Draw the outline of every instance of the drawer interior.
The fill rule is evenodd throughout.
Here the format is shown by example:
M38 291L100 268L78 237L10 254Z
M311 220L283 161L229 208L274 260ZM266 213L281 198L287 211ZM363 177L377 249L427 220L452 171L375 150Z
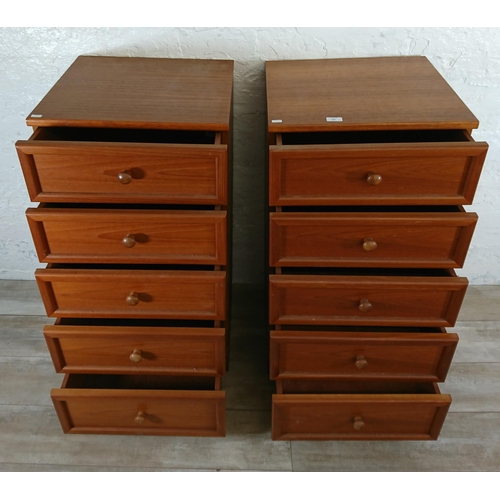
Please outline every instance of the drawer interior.
M409 333L426 334L447 333L444 328L430 327L399 327L365 326L344 326L322 325L280 325L280 331L307 331L328 332L348 332L364 334L365 333L378 333L378 332L391 334L392 333Z
M56 263L52 263L47 265L46 269L57 269L70 270L74 269L91 270L122 270L126 271L130 270L145 271L213 271L214 266L208 265L167 265L145 264L130 265L128 264L76 264L66 263L62 264Z
M162 211L166 214L179 214L179 211L187 215L193 214L193 212L202 212L201 215L205 212L212 212L217 211L221 213L225 213L224 211L216 210L215 206L190 204L189 206L176 204L142 204L138 203L133 205L128 204L108 203L104 204L100 203L51 203L43 202L38 205L39 209L66 210L70 209L87 210L104 210L108 211L113 210L126 210L130 211L145 210L149 210Z
M46 128L39 128L32 136L29 140L42 141L63 141L96 142L137 143L185 144L220 144L221 134L210 131L172 130L123 129L111 128L90 128L68 127L48 127Z
M386 131L359 131L355 132L347 131L323 132L299 132L278 134L277 143L284 146L291 145L337 144L355 144L378 143L405 143L450 142L469 142L474 141L464 130L388 130Z
M391 381L359 381L329 380L286 379L277 381L277 393L280 394L439 394L439 390L436 384L429 382Z
M410 268L406 269L394 268L315 268L303 267L287 268L283 267L281 271L281 275L315 275L322 276L326 275L331 276L381 276L404 277L457 277L453 269L414 269Z
M115 375L93 374L70 374L65 378L62 389L88 389L145 390L191 390L195 391L204 390L220 390L220 377L173 376L149 375Z
M56 325L67 326L105 327L135 327L139 328L143 327L154 328L213 328L213 321L205 320L169 320L153 319L115 318L111 319L107 318L58 318L55 323Z
M400 206L376 206L368 208L365 206L285 206L281 207L281 212L290 213L298 212L313 213L368 213L375 216L379 213L441 213L462 213L465 211L461 205L433 206L408 206L402 205Z

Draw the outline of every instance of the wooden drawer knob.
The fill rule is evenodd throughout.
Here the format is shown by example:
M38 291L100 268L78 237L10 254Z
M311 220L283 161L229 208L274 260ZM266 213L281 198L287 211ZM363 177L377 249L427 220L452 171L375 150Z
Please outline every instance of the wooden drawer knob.
M126 299L126 303L131 306L135 306L136 305L139 303L139 297L137 292L131 292L127 297Z
M363 312L367 312L371 310L372 309L372 305L368 299L364 298L362 298L361 300L360 298L359 309L359 310Z
M377 247L377 243L371 238L364 238L363 245L363 249L366 251L372 251L376 249Z
M134 420L136 424L140 424L138 425L144 424L146 420L146 416L145 412L139 411Z
M366 180L370 185L375 185L373 186L380 184L382 181L382 176L373 172L369 172L371 173L368 173Z
M127 248L131 248L135 246L136 242L133 234L127 234L122 240L123 245Z
M362 417L358 416L356 416L355 418L354 416L354 421L353 426L355 430L361 430L365 425L364 420L363 422Z
M122 172L118 174L118 178L121 184L129 184L132 180L132 176L127 172Z
M139 349L135 349L131 354L129 357L130 361L136 363L140 362L142 359L142 351Z
M368 362L366 360L364 356L360 355L356 357L355 367L356 366L359 370L363 369L367 366Z

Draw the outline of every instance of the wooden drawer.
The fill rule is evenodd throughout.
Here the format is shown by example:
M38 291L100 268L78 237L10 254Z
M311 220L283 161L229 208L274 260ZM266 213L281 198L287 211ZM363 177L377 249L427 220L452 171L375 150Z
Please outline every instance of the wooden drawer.
M75 320L63 319L57 321L55 325L46 325L43 331L57 373L155 374L176 375L224 376L226 367L225 342L225 330L221 328L183 327L163 326L161 321L138 321L128 320L123 324L116 320L106 323L102 320Z
M150 209L141 210L121 208L108 209L102 208L58 208L51 205L45 205L39 208L28 209L26 213L40 262L83 263L140 263L225 265L227 261L227 211L193 211Z
M400 380L438 382L444 382L458 342L458 336L434 329L427 329L431 332L421 332L425 329L400 329L396 331L368 329L364 331L349 331L344 327L339 327L334 331L319 331L305 328L301 330L292 330L270 331L270 357L271 379L326 378L341 380Z
M473 213L465 213L461 207L426 207L430 212L415 211L405 212L387 210L363 212L337 211L326 213L270 213L270 266L339 267L428 267L455 268L463 266L477 220L477 215Z
M166 203L227 205L227 144L221 144L221 134L189 131L157 130L71 128L47 128L39 127L27 141L17 141L16 146L31 200L44 202Z
M329 275L270 275L270 324L295 324L389 326L408 326L441 327L454 326L468 283L467 278L459 278L450 270L419 270L419 275L411 275L402 270L383 270L384 275L377 275L375 270L362 270L351 269L342 274L338 270Z
M269 147L269 165L270 173L269 202L271 206L292 205L384 205L400 204L413 205L446 204L456 205L471 204L488 147L487 143L481 142L476 143L467 132L459 130L343 132L325 133L291 133L277 134L277 144Z
M48 316L53 317L151 318L213 320L224 320L226 313L226 273L221 271L183 271L156 269L147 269L109 268L54 266L46 269L37 269L35 275Z
M451 396L440 394L437 384L404 382L399 383L312 381L285 380L277 382L278 394L272 396L272 440L437 440L451 402Z
M201 436L225 436L225 392L220 390L220 378L143 376L123 375L87 375L71 374L66 376L61 389L53 389L50 394L63 429L65 433L124 434Z

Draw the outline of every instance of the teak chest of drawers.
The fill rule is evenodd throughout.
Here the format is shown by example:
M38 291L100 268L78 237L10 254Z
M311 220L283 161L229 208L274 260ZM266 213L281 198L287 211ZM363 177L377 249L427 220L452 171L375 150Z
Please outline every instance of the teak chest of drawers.
M48 265L35 273L48 316L56 318L55 324L43 330L56 371L65 375L62 387L50 393L64 432L225 436L225 394L221 387L227 360L230 271L230 236L232 61L104 57L79 57L26 119L35 130L31 138L16 145L31 200L41 204L26 211L39 260Z
M270 373L278 388L272 403L272 439L437 439L452 399L439 391L437 383L445 380L459 337L444 329L455 325L468 282L456 276L454 268L462 268L478 216L461 207L472 202L488 146L471 138L471 130L478 127L477 120L425 57L392 57L382 58L266 62L269 156L269 267Z

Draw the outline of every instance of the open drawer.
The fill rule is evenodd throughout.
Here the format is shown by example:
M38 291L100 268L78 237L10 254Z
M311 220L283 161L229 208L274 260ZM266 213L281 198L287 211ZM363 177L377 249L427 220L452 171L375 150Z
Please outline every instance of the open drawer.
M305 270L287 270L287 274L269 276L270 323L282 325L330 325L447 327L454 326L468 285L468 279L457 277L452 269L350 269L344 268L318 269L315 275L311 269ZM305 271L309 274L298 274Z
M277 380L277 394L272 397L272 440L426 440L437 439L451 403L451 396L441 394L435 383L389 382L353 382L298 380Z
M200 320L226 320L226 271L178 270L160 266L118 266L68 265L49 264L46 269L37 269L35 275L48 316L52 317L173 319Z
M302 212L296 207L292 213L287 206L285 212L270 213L270 267L394 267L458 268L463 266L478 217L476 213L467 213L461 206L379 207L348 207L324 207Z
M215 328L202 324L211 322L182 322L155 320L79 319L64 318L56 320L55 324L45 326L43 331L55 369L60 373L142 374L185 375L208 376L224 376L226 367L226 333L224 328Z
M339 380L406 380L444 383L458 342L458 335L436 328L375 328L319 327L315 329L311 327L289 327L285 330L275 330L270 332L270 363L271 379L328 378Z
M224 436L226 431L225 416L225 392L220 390L220 378L198 377L179 377L116 375L88 375L70 374L65 377L61 389L52 389L51 397L63 429L65 433L120 434L203 436L209 437Z
M52 202L163 203L226 205L228 200L227 185L227 144L222 143L222 133L201 131L58 127L39 127L28 140L17 141L16 146L31 200Z
M40 262L79 263L138 263L227 265L227 212L220 210L170 210L158 205L133 206L115 205L97 205L85 206L70 204L43 204L38 208L29 208L26 214Z
M476 142L466 130L411 130L389 131L340 132L304 132L276 134L276 144L269 146L269 202L271 206L294 205L376 205L402 204L411 205L444 204L459 205L472 203L488 147L486 142Z

